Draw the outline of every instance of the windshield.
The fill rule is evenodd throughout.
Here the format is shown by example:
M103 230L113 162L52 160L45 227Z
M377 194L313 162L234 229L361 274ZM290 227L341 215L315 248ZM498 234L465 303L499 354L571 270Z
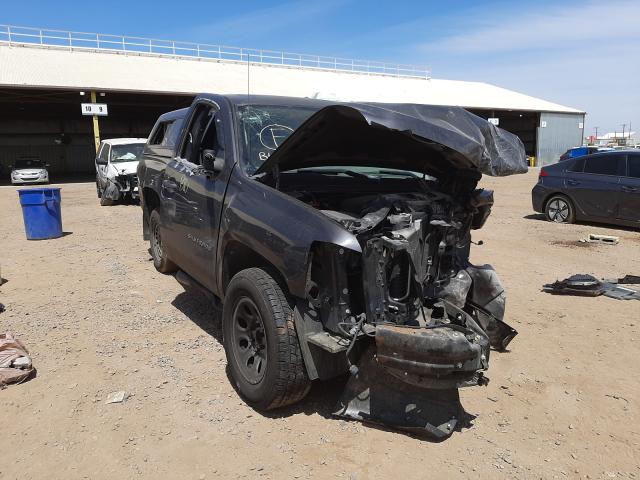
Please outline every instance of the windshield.
M318 110L317 108L296 106L250 105L243 105L238 107L238 120L241 137L242 164L247 174L252 175L284 141L289 135ZM337 162L335 166L327 166L290 170L289 173L304 172L311 171L328 175L359 177L374 177L378 178L406 176L417 176L424 177L422 173L396 169L344 165Z
M252 175L281 143L308 118L315 113L317 109L307 107L291 106L245 105L239 107L238 120L242 146L243 166L248 175Z
M111 154L111 163L128 162L138 160L142 153L144 147L144 143L136 143L134 144L116 145L112 145Z
M43 166L42 162L38 159L18 159L20 160L16 160L15 164L14 169L18 169L39 168L43 168Z

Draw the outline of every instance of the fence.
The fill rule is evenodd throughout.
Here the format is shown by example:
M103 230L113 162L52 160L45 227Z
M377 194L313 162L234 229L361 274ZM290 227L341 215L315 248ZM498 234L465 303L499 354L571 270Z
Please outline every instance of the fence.
M294 67L401 77L419 78L426 79L430 78L430 69L420 66L312 55L277 51L245 48L128 36L23 27L0 24L0 44L23 46L39 46L45 48L65 48L71 50L88 50L143 54L159 56L182 57L237 62L246 62Z

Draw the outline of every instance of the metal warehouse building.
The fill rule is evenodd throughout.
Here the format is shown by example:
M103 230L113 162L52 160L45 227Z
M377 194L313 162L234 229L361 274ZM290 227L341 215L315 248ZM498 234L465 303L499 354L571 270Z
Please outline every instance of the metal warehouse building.
M461 106L520 136L528 153L541 165L555 162L566 149L582 143L585 112L485 83L433 79L427 69L411 66L337 58L108 35L13 27L0 25L0 172L18 158L37 157L49 164L52 175L92 173L95 153L93 120L82 113L81 103L107 104L108 116L97 117L101 138L124 137L146 137L159 114L166 111L187 106L198 92L244 93L323 98L342 101L383 102Z

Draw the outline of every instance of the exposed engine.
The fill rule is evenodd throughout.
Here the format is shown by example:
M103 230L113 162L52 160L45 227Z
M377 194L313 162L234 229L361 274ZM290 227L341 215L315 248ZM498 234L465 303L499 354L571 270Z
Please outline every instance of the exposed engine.
M436 183L421 181L405 194L394 191L388 193L339 195L328 193L288 193L316 208L356 237L363 253L357 253L327 243L314 249L306 295L311 311L306 310L306 317L319 320L326 334L309 335L310 342L330 352L346 348L346 359L352 377L346 389L337 414L350 418L364 419L362 411L378 417L394 414L385 420L394 425L411 425L416 422L403 417L394 396L401 392L408 398L429 399L424 411L432 409L434 399L429 392L434 389L455 398L454 390L460 387L486 384L488 380L483 373L488 367L490 348L504 349L517 333L503 322L505 295L501 284L490 265L477 267L468 263L472 230L483 226L493 203L493 192L479 189L454 197L439 190ZM421 417L418 423L435 426L434 435L449 436L452 427L451 416L458 416L458 410L444 409L442 419ZM322 369L335 363L318 361L318 376L322 378ZM306 328L316 329L314 321L309 321ZM368 401L360 401L364 394L371 395ZM420 390L409 393L409 387Z
M322 210L325 214L338 221L358 237L363 249L362 267L364 283L365 311L370 323L385 323L392 322L399 325L424 326L429 322L424 313L425 304L421 299L435 297L437 291L466 266L468 255L470 213L442 194L426 194L406 193L360 198L345 202L347 206L361 204L366 205L360 218L350 217L341 212Z

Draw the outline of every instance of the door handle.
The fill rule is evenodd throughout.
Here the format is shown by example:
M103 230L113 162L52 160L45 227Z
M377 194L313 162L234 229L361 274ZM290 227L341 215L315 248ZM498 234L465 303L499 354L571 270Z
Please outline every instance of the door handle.
M637 187L623 186L621 187L622 191L631 193L634 192L638 192L640 189L640 188Z
M572 186L579 185L580 183L580 182L575 180L569 179L568 181L567 179L567 184Z

